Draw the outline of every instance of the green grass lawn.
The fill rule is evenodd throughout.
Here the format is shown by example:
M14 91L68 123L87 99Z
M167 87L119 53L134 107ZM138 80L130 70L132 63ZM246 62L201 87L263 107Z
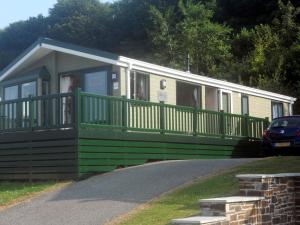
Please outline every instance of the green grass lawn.
M63 183L58 183L54 181L48 181L46 182L35 182L31 183L27 182L0 182L0 208L1 208L25 199L31 197L37 193L50 189L60 186Z
M163 225L170 224L171 219L199 214L199 208L198 201L199 199L234 195L238 194L238 181L235 177L236 174L247 173L275 173L296 172L300 172L300 157L278 157L261 160L237 167L229 171L218 174L197 182L173 192L151 203L141 210L138 210L134 213L126 218L122 218L117 222L113 222L114 224L125 225Z

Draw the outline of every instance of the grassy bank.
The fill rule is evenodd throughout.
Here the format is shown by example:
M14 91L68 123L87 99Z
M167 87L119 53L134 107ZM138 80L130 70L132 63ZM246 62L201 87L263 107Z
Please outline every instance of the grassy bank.
M0 182L0 209L10 205L29 198L34 196L39 193L52 189L57 188L65 184L66 183L59 183L52 181L49 181L45 182L35 182L31 183L27 182Z
M199 199L223 196L228 196L238 194L238 181L235 177L236 174L247 173L275 173L296 172L300 172L300 157L276 157L253 162L233 169L197 182L173 192L145 206L145 208L137 211L131 215L125 217L113 222L113 224L124 225L164 225L169 224L171 219L180 217L184 217L199 214L199 206L197 203Z

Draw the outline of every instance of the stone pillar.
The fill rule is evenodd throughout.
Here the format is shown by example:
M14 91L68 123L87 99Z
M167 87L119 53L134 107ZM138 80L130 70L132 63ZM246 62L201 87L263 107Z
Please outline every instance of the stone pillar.
M296 194L296 182L298 185L300 174L283 174L265 175L238 175L240 183L240 194L243 196L260 196L266 198L262 202L262 224L277 224L292 225L299 224L296 221L296 211L297 207L296 200L297 195L299 199L299 194L300 193Z

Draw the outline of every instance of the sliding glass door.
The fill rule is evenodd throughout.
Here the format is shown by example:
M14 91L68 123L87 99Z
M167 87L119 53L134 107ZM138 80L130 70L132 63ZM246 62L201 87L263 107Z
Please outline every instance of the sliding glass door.
M80 87L84 91L92 94L103 95L105 96L109 94L109 87L108 70L102 70L94 71L88 72L90 71L84 72L85 71L79 72L72 72L65 74L61 75L60 80L60 93L66 93L73 92ZM83 103L85 109L89 109L91 115L87 116L93 120L96 120L100 122L107 119L106 110L108 106L106 101L102 99L98 101L94 101L90 100ZM63 99L63 121L68 123L69 118L71 118L72 109L73 105L69 99Z
M65 93L74 92L77 88L81 88L84 90L83 91L95 94L104 95L108 95L108 73L105 69L104 71L100 71L84 73L73 73L62 75L60 78L60 93Z

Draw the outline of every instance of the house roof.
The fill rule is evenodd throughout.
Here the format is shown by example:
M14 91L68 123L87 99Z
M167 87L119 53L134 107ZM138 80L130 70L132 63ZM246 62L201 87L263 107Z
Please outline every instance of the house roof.
M279 101L293 103L297 99L292 97L271 92L234 83L216 79L201 75L193 74L188 72L177 70L138 60L118 55L104 51L83 47L46 38L40 38L34 43L0 72L0 82L7 78L14 73L18 72L38 59L48 54L53 51L57 51L86 58L111 64L159 75L176 79L219 88L244 94L247 94Z

